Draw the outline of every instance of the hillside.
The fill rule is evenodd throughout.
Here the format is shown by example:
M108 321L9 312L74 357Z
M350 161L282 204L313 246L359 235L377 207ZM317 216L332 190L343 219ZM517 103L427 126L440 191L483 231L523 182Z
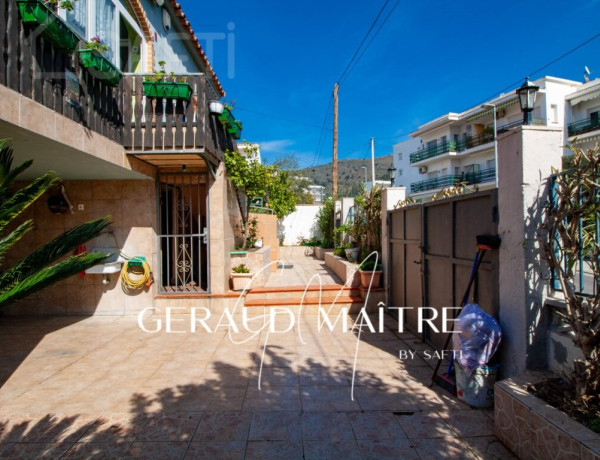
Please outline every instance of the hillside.
M338 192L339 196L354 196L357 194L365 180L365 173L362 167L363 165L367 167L367 180L371 182L371 158L367 159L346 159L338 161ZM315 184L325 186L325 196L331 196L332 190L332 163L298 170L299 175L312 179ZM376 180L389 180L388 169L392 163L392 155L388 155L375 158Z

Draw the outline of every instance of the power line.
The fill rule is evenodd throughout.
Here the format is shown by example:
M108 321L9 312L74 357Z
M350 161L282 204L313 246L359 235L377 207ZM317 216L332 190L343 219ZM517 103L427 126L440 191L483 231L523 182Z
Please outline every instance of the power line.
M396 2L375 33L371 38L369 42L353 65L348 74L349 75L354 69L360 60L366 52L372 43L395 10L401 0L397 0Z
M235 108L244 111L272 118L277 119L291 123L301 125L318 129L327 129L320 126L291 119L263 112L257 111L236 106ZM330 131L332 130L328 129Z
M313 167L315 163L320 155L319 153L324 135L325 130L327 129L326 126L331 106L333 100L333 96L331 94L329 101L324 120L323 124L321 128L321 132L319 138L319 139L311 167Z
M348 70L354 61L361 49L366 40L375 26L381 15L387 6L390 0L386 0L384 4L375 18L371 25L369 29L363 38L346 67L338 79L338 82L340 85L347 76L347 71L349 75Z
M527 75L531 76L535 75L543 70L547 68L571 54L599 37L600 37L600 33L597 34L581 43L552 61L533 71L528 73ZM523 79L520 79L515 82L502 89L497 93L492 95L485 99L480 103L482 103L493 98L507 90L512 89L523 81Z

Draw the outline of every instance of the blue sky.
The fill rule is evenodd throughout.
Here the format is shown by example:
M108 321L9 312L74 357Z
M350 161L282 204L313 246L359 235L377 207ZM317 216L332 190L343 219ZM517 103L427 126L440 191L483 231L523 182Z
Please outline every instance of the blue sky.
M392 145L405 139L419 125L450 111L459 112L486 100L600 32L600 0L525 2L512 0L503 2L462 0L457 2L437 1L401 1L359 62L339 88L339 158L366 158L370 156L369 139L375 137L377 156L391 153ZM226 100L235 102L235 116L244 122L243 138L261 144L263 155L272 161L279 155L294 154L301 167L330 162L332 149L332 109L318 152L321 130L334 86L385 1L367 2L354 0L285 2L269 0L258 2L239 1L205 2L180 0L227 93ZM594 78L600 78L600 37L539 73L530 75L533 79L548 75L583 81L583 67L588 66ZM385 17L396 2L391 0L381 18ZM206 37L224 37L213 41L211 51Z

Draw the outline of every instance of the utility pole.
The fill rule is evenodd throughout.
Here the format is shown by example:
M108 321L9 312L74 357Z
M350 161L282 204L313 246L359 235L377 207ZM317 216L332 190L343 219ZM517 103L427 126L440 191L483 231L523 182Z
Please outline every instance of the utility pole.
M334 102L333 125L333 163L332 161L333 169L332 173L333 177L333 184L332 195L334 200L336 199L338 190L338 167L337 163L338 149L338 90L339 86L338 83L335 83L333 93Z
M375 186L375 176L376 178L375 171L375 154L374 139L372 136L371 141L371 153L372 173L372 188L376 187Z

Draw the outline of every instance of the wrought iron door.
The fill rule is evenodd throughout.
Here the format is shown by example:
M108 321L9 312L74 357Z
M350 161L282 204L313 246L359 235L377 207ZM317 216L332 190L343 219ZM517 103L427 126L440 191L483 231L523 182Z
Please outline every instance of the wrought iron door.
M208 281L208 253L207 249L208 235L207 213L208 203L207 196L208 178L206 174L182 173L178 174L160 174L158 178L158 227L160 271L159 280L159 293L198 293L207 291Z

